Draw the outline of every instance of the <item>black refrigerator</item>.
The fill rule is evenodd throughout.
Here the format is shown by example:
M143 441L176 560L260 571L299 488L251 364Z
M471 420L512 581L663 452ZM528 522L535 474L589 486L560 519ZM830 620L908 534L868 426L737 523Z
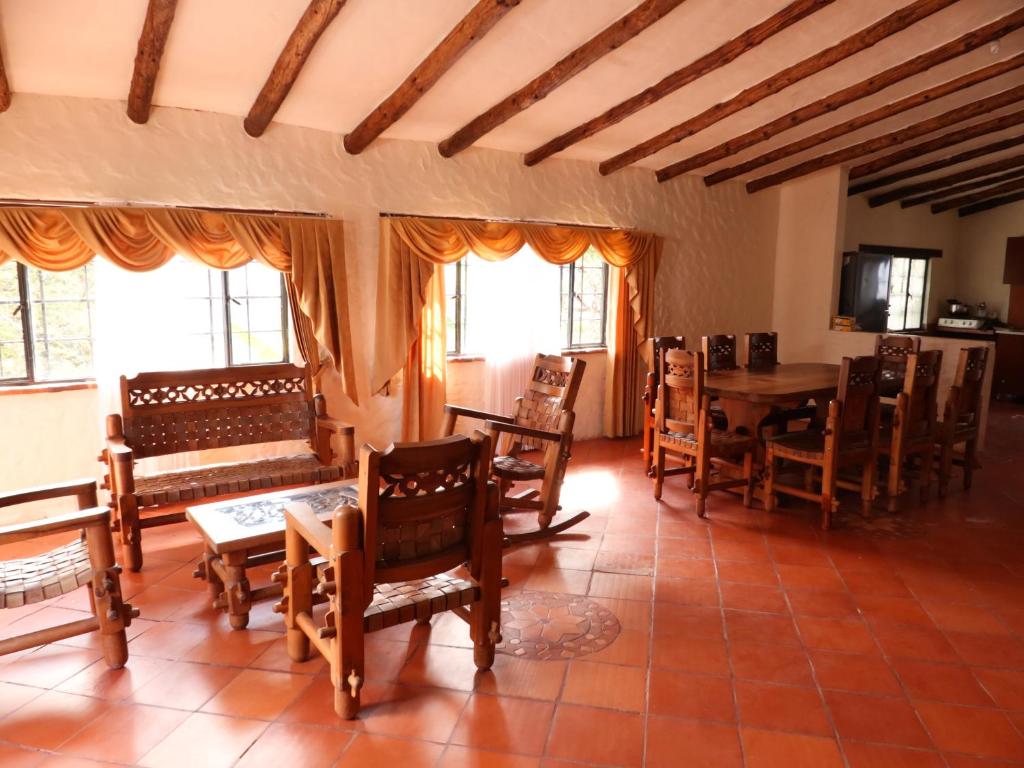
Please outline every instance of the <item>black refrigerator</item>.
M857 330L880 333L887 331L891 261L891 255L859 252L845 252L843 256L840 288L839 315L856 317Z

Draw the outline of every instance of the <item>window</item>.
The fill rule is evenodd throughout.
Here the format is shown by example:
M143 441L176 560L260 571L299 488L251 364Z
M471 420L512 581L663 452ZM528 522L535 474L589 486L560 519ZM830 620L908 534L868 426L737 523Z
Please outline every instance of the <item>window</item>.
M552 302L550 321L554 324L554 302L559 302L559 338L563 349L580 349L606 346L606 313L608 278L608 265L592 247L576 262L556 268L542 263L528 268L536 271L537 289L536 295L549 296ZM445 265L447 351L449 356L482 354L491 340L487 338L488 318L486 314L493 306L479 298L495 290L494 277L486 273L493 268L488 263L471 254L457 262ZM539 258L524 251L512 258ZM522 309L529 308L529 302L522 302Z
M45 272L10 261L0 266L0 383L13 384L82 379L94 376L94 352L98 343L113 347L122 333L130 349L146 343L161 345L160 364L169 367L203 368L287 361L288 327L284 277L278 272L255 262L231 271L217 271L178 256L155 272L129 273L99 261L67 272ZM124 310L132 321L127 329L119 304L131 296L138 306ZM104 300L97 303L97 291Z
M889 304L888 331L917 330L925 327L925 302L928 268L928 259L893 256L891 264L888 300Z
M0 380L12 382L28 382L79 379L91 375L93 360L94 286L92 265L64 272L44 272L10 261L0 268Z
M565 349L576 349L592 347L602 347L606 345L606 312L608 275L607 264L594 249L590 248L581 258L570 264L561 266L561 324Z

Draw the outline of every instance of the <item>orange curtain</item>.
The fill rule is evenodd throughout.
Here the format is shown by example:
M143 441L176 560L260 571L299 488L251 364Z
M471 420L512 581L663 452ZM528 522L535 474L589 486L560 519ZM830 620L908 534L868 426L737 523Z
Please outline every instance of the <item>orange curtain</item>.
M34 267L50 271L77 269L98 255L127 270L146 271L159 268L179 253L213 268L231 269L255 260L290 275L298 306L311 324L316 341L327 350L341 378L344 391L353 402L358 404L351 342L343 226L340 221L314 218L253 216L186 209L160 209L91 206L78 208L0 207L0 264L12 258Z
M612 324L614 341L609 346L607 399L615 403L605 414L605 433L611 436L634 435L640 428L639 390L636 385L642 374L641 358L648 357L643 342L651 332L654 278L661 256L661 238L649 233L564 226L409 217L382 218L377 297L377 351L372 379L373 392L381 391L400 370L404 372L404 396L403 437L420 440L433 433L424 429L440 419L444 401L444 373L447 349L443 339L445 306L442 271L433 265L453 263L471 251L486 260L497 261L510 257L526 244L548 262L565 265L581 257L592 245L615 270L615 282L623 284L621 308L617 306ZM440 318L441 343L424 338L426 333L436 334Z

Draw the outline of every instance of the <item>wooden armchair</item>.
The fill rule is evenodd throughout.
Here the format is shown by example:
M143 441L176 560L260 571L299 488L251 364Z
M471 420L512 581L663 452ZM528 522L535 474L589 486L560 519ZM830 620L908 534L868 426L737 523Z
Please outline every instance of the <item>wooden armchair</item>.
M753 436L713 428L709 412L709 397L704 391L704 368L703 353L672 349L665 352L662 361L662 374L655 407L655 460L654 495L657 500L661 498L665 476L688 473L693 476L699 517L706 517L706 500L710 491L744 486L744 505L750 507L754 483L753 459L756 443ZM669 454L683 462L683 466L666 469L666 459ZM718 479L712 481L712 468L717 469ZM728 477L730 471L739 472L739 477Z
M879 403L878 388L880 363L876 357L842 358L837 398L831 401L824 430L812 429L768 438L766 443L765 484L764 488L766 509L773 512L776 505L776 494L781 493L819 502L822 510L822 529L829 530L833 513L838 504L836 496L838 487L860 490L865 515L869 512L875 496L874 484L879 440ZM807 466L809 471L820 470L820 492L812 492L810 472L806 474L804 488L778 482L776 463L780 459ZM839 479L839 470L851 466L861 466L861 479L859 483L849 483Z
M329 662L337 715L350 720L359 712L361 687L365 678L364 634L413 620L424 623L437 613L451 611L469 623L476 667L484 671L492 665L499 634L502 536L495 484L488 481L491 439L477 430L471 438L460 435L429 442L392 445L382 453L365 444L360 456L359 507L343 506L334 511L332 528L322 523L307 504L291 504L286 509L286 587L278 610L285 614L288 653L295 662L307 659L312 644ZM312 616L314 593L328 598L327 626L319 626ZM326 560L326 567L315 568L310 561L310 548ZM468 574L454 576L451 572L468 562Z
M751 370L770 371L778 365L778 334L773 332L746 333L745 341L746 351L746 367ZM758 440L762 442L767 438L769 429L783 433L787 432L790 421L813 420L816 415L816 407L807 404L806 400L797 407L777 409L760 421L757 427Z
M875 341L874 354L880 361L880 388L879 393L881 397L896 398L903 390L903 382L908 366L908 357L913 354L918 354L920 350L920 337L906 335L884 335L878 334Z
M880 454L888 458L887 491L887 509L896 512L899 497L904 490L903 476L906 470L904 465L915 456L919 457L922 465L920 471L922 501L928 498L935 446L937 422L937 397L942 358L942 351L932 350L908 355L902 391L898 395L891 424L883 424L879 450Z
M660 385L661 358L667 349L685 349L685 336L658 336L651 339L652 348L651 363L651 369L646 376L645 387L642 395L643 409L643 438L642 455L645 471L648 476L653 475L654 419L655 404L659 383Z
M501 512L532 510L538 514L538 530L508 535L509 541L520 542L546 537L565 530L589 516L588 512L581 512L553 526L553 519L560 508L560 491L571 452L575 414L573 409L586 363L576 358L538 354L533 375L524 395L516 399L511 416L505 416L446 404L445 436L453 434L459 416L485 420L484 428L492 437L496 453L491 466L492 475L498 482ZM540 463L524 458L524 443L542 444ZM541 480L540 489L532 488L513 495L511 491L515 483Z
M186 520L184 511L158 513L158 508L230 493L259 492L286 485L327 483L355 474L353 427L327 416L323 395L314 395L309 369L284 363L240 367L142 373L131 379L121 376L121 413L107 416L107 444L98 459L106 465L115 529L119 533L128 567L137 572L142 566L142 529ZM244 460L136 476L135 459L208 449L284 441L307 440L311 451L290 456ZM337 434L341 453L337 461L330 441ZM139 515L145 509L155 514Z
M937 445L939 452L938 472L939 476L939 495L944 496L947 492L953 464L963 467L963 485L965 490L969 490L972 483L973 471L977 466L977 443L981 414L982 386L987 360L987 347L967 347L961 349L955 378L947 397L942 421L937 428ZM960 444L964 445L962 457L956 456L953 449Z
M112 668L122 668L129 657L125 629L139 612L122 600L119 577L120 567L116 565L110 527L109 508L97 506L96 483L93 479L70 482L0 494L0 509L29 502L73 496L77 498L78 511L32 521L0 526L0 545L11 544L53 534L80 531L81 535L72 542L40 555L0 562L0 608L15 608L61 596L87 584L93 617L0 640L0 656L94 631L100 631L105 661Z

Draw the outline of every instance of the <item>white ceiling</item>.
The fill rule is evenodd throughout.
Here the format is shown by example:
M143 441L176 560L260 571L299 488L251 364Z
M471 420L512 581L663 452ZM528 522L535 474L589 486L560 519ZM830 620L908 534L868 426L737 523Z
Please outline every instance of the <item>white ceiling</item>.
M474 4L476 0L350 0L318 43L275 121L345 134L387 96ZM790 0L686 0L666 17L479 141L480 146L522 153L609 108L783 8ZM430 90L408 114L384 134L388 138L439 142L637 5L640 0L522 0ZM13 92L125 100L146 7L146 0L0 0L0 48ZM156 85L154 104L245 116L308 0L180 0ZM563 152L560 156L598 162L626 149L859 30L908 3L904 0L838 0L749 52L637 114ZM713 146L1020 8L1022 0L962 0L925 20L639 163L655 169ZM739 162L891 101L1024 51L1023 29L1004 38L995 54L988 45L699 171L700 175ZM1024 68L895 117L750 174L756 177L814 155L904 126L1024 82ZM962 146L993 142L995 135Z

